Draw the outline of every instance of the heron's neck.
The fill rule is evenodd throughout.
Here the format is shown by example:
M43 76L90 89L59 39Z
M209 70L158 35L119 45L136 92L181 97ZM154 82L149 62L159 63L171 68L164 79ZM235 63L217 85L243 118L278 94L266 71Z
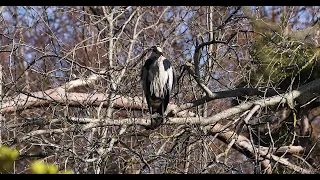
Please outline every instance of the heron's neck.
M150 58L159 59L160 55L161 56L163 55L156 53L152 53Z

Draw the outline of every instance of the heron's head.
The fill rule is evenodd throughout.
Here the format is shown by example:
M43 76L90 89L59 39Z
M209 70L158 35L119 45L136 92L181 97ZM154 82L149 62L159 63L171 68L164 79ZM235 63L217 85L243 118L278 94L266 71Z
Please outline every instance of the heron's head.
M152 53L160 54L158 55L163 55L163 53L162 48L161 48L158 46L153 46L149 49L153 52Z

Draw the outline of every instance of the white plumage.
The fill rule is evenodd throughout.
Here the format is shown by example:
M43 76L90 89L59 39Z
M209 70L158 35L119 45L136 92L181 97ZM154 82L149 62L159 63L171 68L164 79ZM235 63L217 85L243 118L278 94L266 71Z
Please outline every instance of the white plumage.
M153 94L157 97L159 97L164 98L164 97L167 93L171 92L173 84L173 76L172 67L171 67L165 71L164 67L163 62L166 58L164 56L160 56L158 60L153 64L152 64L148 73L150 73L149 74L148 78L151 83L150 88L151 94Z

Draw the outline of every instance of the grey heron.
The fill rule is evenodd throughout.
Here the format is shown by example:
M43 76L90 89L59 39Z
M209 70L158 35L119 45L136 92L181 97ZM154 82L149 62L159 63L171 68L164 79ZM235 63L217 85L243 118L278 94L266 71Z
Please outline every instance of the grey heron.
M161 48L153 45L150 49L152 52L150 56L142 67L141 74L142 85L143 89L151 116L151 125L148 129L154 129L160 125L163 121L163 115L167 108L172 90L173 90L175 81L175 72L174 68L169 60L165 56L164 58L163 52Z

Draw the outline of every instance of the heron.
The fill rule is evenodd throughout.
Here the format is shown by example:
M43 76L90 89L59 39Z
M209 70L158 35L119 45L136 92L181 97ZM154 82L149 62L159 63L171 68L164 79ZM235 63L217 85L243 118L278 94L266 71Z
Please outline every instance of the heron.
M148 106L149 111L151 115L151 125L146 129L154 129L158 127L162 123L164 118L163 115L167 108L170 99L170 95L174 87L175 79L175 72L174 68L171 63L164 55L162 49L158 46L152 46L150 49L152 52L150 56L142 67L141 71L141 75L142 85L145 96Z

